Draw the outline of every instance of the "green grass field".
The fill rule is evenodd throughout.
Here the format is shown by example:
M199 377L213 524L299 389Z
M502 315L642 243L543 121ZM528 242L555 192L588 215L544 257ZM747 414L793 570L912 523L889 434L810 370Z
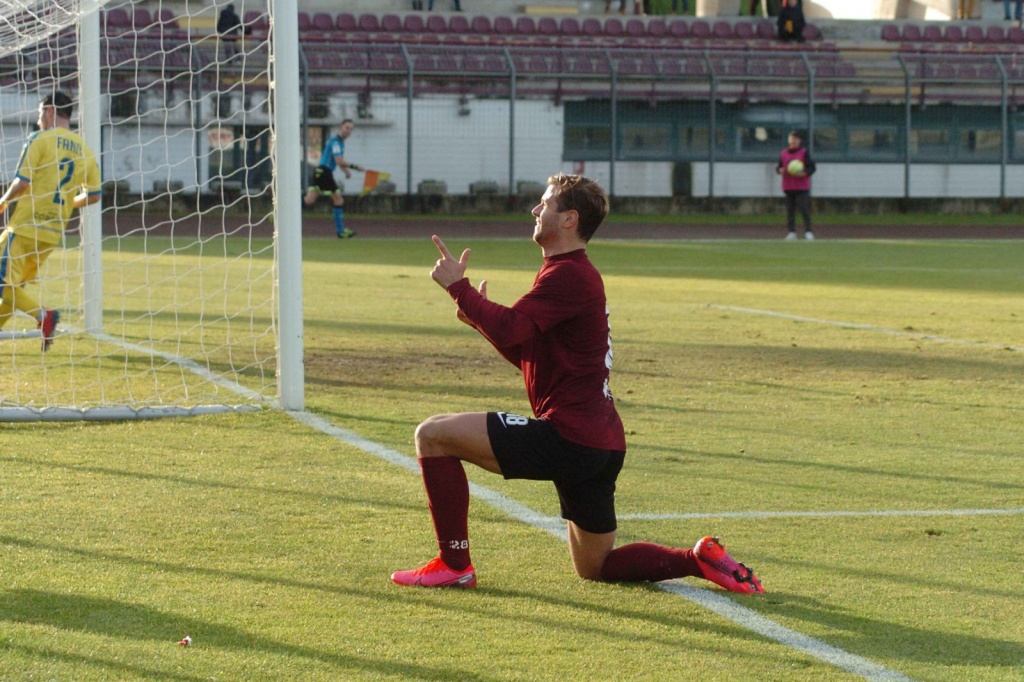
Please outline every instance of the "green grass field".
M736 558L756 567L768 593L761 597L728 595L701 580L673 592L650 585L591 584L575 578L562 540L476 497L469 524L481 586L469 591L414 590L390 585L390 572L422 563L436 551L421 483L414 473L281 412L122 423L0 424L0 679L109 680L678 680L1020 680L1024 666L1024 549L1024 382L1024 241L621 242L597 240L589 251L606 278L615 355L612 381L631 445L619 486L620 540L691 546L703 534L718 534ZM318 419L411 459L415 424L437 411L528 410L519 374L455 317L453 304L427 275L438 255L429 241L360 239L305 242L306 404L315 426ZM451 240L453 253L472 246L469 276L488 279L490 298L509 304L529 287L541 259L524 231L523 240ZM558 516L557 499L547 483L509 482L473 469L470 481L546 520ZM711 609L724 602L737 608L731 620ZM788 636L768 638L758 624L770 623Z

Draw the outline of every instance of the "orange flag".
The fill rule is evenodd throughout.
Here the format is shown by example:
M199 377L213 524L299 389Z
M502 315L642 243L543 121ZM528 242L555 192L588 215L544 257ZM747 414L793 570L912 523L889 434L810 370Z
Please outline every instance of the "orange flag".
M366 170L365 173L363 188L360 197L365 196L373 191L379 184L379 183L387 180L391 177L389 173L385 173L374 170Z

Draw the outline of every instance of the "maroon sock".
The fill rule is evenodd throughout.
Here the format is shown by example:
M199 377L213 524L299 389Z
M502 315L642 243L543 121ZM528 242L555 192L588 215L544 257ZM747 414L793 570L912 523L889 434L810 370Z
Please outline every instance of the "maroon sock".
M649 581L653 582L689 576L704 577L692 549L682 549L663 546L650 543L632 543L615 549L608 555L601 568L601 579L605 581L615 581L628 582Z
M470 564L468 528L469 488L462 462L456 457L428 457L419 459L430 511L440 551L440 556L449 567L455 570L465 570Z

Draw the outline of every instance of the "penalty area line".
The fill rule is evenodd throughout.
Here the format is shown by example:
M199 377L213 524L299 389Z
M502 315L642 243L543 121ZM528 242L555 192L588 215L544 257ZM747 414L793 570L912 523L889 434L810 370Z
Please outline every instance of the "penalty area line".
M785 627L715 591L694 587L681 581L657 582L658 587L665 591L688 600L744 628L775 642L797 650L821 661L873 682L912 682L911 678L874 662ZM286 413L300 423L383 460L419 475L420 467L415 459L336 425L326 419L308 412L287 411ZM486 487L470 483L471 494L514 519L550 534L562 541L567 542L566 524L562 519L542 514Z
M775 311L716 304L706 304L706 308L765 316L796 321L872 332L895 336L900 336L928 341L936 343L978 347L1002 350L1024 351L1024 346L1019 346L950 338L926 334L918 332L880 327L872 325L838 320L831 320L802 316Z

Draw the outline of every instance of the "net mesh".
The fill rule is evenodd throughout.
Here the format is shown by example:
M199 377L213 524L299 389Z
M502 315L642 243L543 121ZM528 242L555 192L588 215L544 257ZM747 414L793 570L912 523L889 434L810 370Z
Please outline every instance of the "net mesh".
M273 148L267 95L270 73L267 11L242 6L251 24L263 28L242 33L232 42L216 35L217 8L205 3L152 5L146 10L115 0L104 6L100 45L102 149L94 149L104 178L102 222L102 332L84 333L89 263L82 247L82 219L74 218L67 228L63 245L46 261L38 280L26 285L43 307L61 310L60 333L49 351L43 354L35 319L18 314L0 332L0 409L26 410L182 407L272 400L276 391L276 336L272 199ZM56 88L68 92L77 103L72 128L78 127L79 63L85 63L74 28L58 28L0 57L0 175L7 184L13 179L23 144L36 120L39 99Z

